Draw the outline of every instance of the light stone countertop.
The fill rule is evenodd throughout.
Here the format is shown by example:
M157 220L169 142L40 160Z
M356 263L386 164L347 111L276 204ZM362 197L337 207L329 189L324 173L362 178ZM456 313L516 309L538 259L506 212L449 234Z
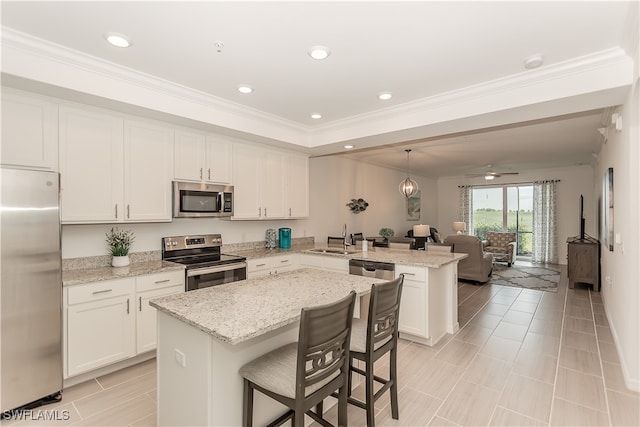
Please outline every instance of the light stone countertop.
M88 268L76 270L63 270L62 277L63 287L87 283L116 279L177 270L185 270L185 265L159 260L153 260L155 261L136 262L124 267L104 267Z
M268 277L263 277L172 295L150 300L151 306L197 328L221 341L235 345L292 323L299 321L301 308L315 306L334 302L348 295L351 290L355 290L358 295L364 295L370 292L371 285L385 280L351 275L309 268L305 268Z
M379 262L383 262L419 267L438 268L456 262L468 257L467 253L454 253L442 251L432 251L386 248L375 247L366 252L362 252L346 255L351 259L360 259Z
M371 248L366 252L356 250L352 247L347 248L349 253L325 253L314 251L314 249L326 249L326 245L317 245L304 245L294 246L289 249L262 249L264 248L241 251L226 251L225 253L232 255L244 256L248 259L263 258L272 256L285 255L291 253L299 253L313 255L334 257L346 259L362 259L374 261L421 267L438 268L451 263L456 262L468 257L468 254L458 253L453 253L433 250L429 251L377 247Z

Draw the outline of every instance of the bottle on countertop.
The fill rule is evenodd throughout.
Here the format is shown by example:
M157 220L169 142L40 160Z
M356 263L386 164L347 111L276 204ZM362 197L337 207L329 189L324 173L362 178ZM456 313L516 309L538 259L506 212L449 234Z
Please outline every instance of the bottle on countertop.
M363 238L362 243L362 252L367 252L368 250L368 243L366 239L367 238Z

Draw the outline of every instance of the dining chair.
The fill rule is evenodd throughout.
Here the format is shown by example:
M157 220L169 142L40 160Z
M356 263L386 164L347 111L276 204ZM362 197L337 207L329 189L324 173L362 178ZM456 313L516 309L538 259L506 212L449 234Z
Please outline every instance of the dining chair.
M305 414L324 426L331 426L323 417L323 400L338 389L338 425L347 426L347 413L349 361L349 349L356 294L353 290L348 296L334 303L302 309L301 314L298 341L276 349L244 365L239 371L243 379L243 426L248 427L253 426L253 407L254 389L288 407L290 409L268 425L278 426L290 419L295 427L303 427Z
M373 284L371 290L369 308L367 319L353 319L351 338L348 388L349 392L348 402L366 410L367 427L375 427L375 413L374 402L390 389L392 419L399 419L397 368L398 334L398 320L404 275L400 274L398 278L391 281ZM359 401L351 396L352 372L365 376L365 402ZM385 379L374 374L375 362L389 352L389 379ZM358 360L364 363L364 370L354 365L354 360ZM378 391L374 393L374 380L383 385Z

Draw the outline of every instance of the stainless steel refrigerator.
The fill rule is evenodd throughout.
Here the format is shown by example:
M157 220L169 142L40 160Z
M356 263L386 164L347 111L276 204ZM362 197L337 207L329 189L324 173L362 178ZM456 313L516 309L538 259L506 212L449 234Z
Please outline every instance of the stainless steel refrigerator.
M45 398L55 398L62 389L62 292L59 199L59 182L58 173L1 168L0 229L1 245L0 249L1 289L0 297L1 343L0 352L1 378L0 403L2 412L20 407Z

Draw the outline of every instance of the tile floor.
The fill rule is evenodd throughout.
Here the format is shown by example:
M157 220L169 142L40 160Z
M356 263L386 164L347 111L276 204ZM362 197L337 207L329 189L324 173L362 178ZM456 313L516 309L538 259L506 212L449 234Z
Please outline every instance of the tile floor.
M626 389L600 295L585 289L568 289L564 273L557 293L499 286L463 284L459 285L459 318L461 330L433 349L402 339L399 354L400 420L391 420L388 393L377 402L376 425L420 426L640 426L640 394ZM71 387L65 391L62 403L43 408L68 414L68 418L53 422L4 420L1 425L21 426L25 425L156 426L155 407L155 364L154 360ZM358 426L365 424L364 410L349 406L349 425ZM381 360L376 370L382 375L389 366ZM335 421L335 408L328 413L329 421ZM362 386L354 394L362 396Z

